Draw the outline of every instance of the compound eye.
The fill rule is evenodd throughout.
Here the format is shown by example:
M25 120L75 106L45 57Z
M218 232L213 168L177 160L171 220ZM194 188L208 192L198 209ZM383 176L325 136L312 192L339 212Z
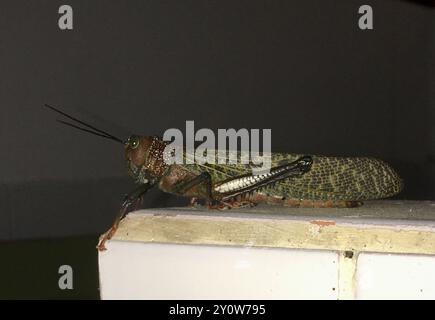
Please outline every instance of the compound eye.
M136 149L139 145L139 137L137 136L131 136L129 139L129 145L131 149Z

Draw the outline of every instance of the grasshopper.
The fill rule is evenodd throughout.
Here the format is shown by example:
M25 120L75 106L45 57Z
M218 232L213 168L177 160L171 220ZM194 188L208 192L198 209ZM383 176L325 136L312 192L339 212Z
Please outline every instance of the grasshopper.
M251 164L232 164L168 164L165 160L165 149L168 143L159 137L132 135L125 141L74 117L56 108L46 104L47 108L73 121L57 120L63 124L85 132L111 140L123 145L128 173L138 185L137 189L125 196L118 214L112 226L102 237L97 247L100 250L105 250L105 242L114 235L120 222L131 209L135 207L149 189L156 186L164 192L191 198L191 205L203 200L209 209L223 209L250 206L260 203L276 204L294 207L356 207L362 205L362 201L391 197L403 189L403 181L390 166L381 160L367 157L336 157L283 153L271 153L272 167L269 172L261 174L253 174ZM191 156L186 150L183 154L185 158Z

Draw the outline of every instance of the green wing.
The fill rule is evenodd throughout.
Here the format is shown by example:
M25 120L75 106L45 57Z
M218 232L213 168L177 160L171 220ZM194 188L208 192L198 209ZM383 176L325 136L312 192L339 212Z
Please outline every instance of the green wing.
M299 178L292 178L279 182L272 187L267 188L257 191L263 194L294 199L327 200L364 200L384 198L392 196L400 192L403 186L402 180L390 166L381 160L363 157L335 157L313 156L313 164L310 171ZM252 169L257 166L253 164L240 164L240 153L232 152L238 159L237 164L191 164L183 165L190 171L198 173L205 171L211 175L214 184L248 173L252 173ZM271 160L272 167L292 162L304 155L299 154L271 153ZM216 151L215 156L215 162L226 160L230 157L230 152L223 159ZM193 155L186 153L184 158L193 160Z

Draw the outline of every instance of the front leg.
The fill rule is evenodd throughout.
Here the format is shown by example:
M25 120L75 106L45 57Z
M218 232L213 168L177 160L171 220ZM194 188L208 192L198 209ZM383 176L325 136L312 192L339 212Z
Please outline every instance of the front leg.
M192 197L200 199L205 199L208 201L212 200L212 180L210 174L206 172L199 173L194 173L181 166L175 165L171 166L160 180L158 186L164 192L186 197Z
M213 201L212 190L212 180L210 174L207 172L203 172L191 179L185 180L187 181L182 181L173 186L171 192L174 193L183 195L187 194L193 190L200 196L208 201Z
M147 183L141 185L137 188L125 196L118 214L116 217L114 222L110 229L102 236L97 247L98 251L102 251L106 250L105 243L112 238L118 228L120 221L125 217L127 213L131 211L130 209L135 207L142 197L153 185L151 183Z

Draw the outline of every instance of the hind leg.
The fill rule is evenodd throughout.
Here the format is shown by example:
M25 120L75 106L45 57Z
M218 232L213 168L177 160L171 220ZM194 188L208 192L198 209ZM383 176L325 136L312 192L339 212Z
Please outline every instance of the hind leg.
M252 201L247 197L245 197L240 196L224 201L215 201L208 204L208 209L215 209L220 210L233 209L242 208L253 207L257 205L257 203L253 201Z
M288 207L305 208L349 208L358 207L364 204L360 201L333 200L312 200L292 199L282 198L284 197L269 196L262 194L256 193L251 198L253 202L260 203L265 203L275 205L279 205Z
M284 206L294 207L309 208L352 208L361 206L363 203L359 201L332 200L304 200L284 199Z

